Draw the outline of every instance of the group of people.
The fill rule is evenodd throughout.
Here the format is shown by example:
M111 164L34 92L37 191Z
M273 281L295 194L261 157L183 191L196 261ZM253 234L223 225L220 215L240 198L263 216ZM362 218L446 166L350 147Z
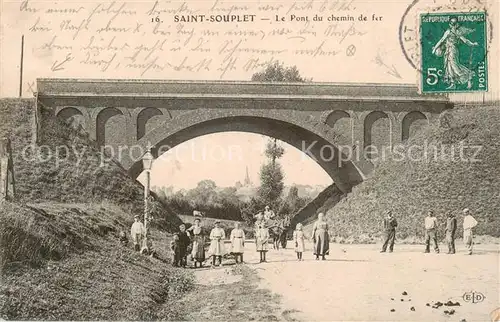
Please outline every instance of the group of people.
M438 243L437 231L438 229L438 221L433 211L429 211L424 219L425 239L425 253L429 253L431 241L432 241L435 253L440 253ZM470 209L466 208L463 211L463 237L467 252L470 256L472 254L473 242L473 229L478 223L471 213ZM387 211L387 216L384 220L385 239L382 248L381 252L386 252L388 247L390 252L392 252L394 247L395 234L398 224L391 211ZM448 248L448 254L455 254L455 236L457 228L457 220L453 212L448 211L446 215L445 238Z
M211 267L222 266L222 259L226 252L225 244L226 236L224 229L220 226L221 222L217 219L208 236L203 228L199 217L195 217L193 225L187 230L184 224L180 225L178 232L174 234L170 247L172 255L172 265L179 267L187 267L189 255L194 263L194 268L202 267L208 256L212 260ZM256 250L260 255L260 263L266 262L266 254L269 249L269 241L270 237L268 223L275 215L266 205L266 211L256 214L255 231L255 238ZM330 240L328 223L324 220L324 214L320 213L313 226L311 238L313 242L313 253L317 259L326 260L325 256L329 254L329 246ZM439 253L437 232L438 228L438 221L433 211L429 211L424 219L425 237L425 253L430 253L431 241L435 252ZM245 232L236 221L229 237L230 244L230 251L234 256L236 263L243 263L243 257L245 246ZM393 252L396 230L398 223L392 212L388 210L387 217L383 220L385 237L381 252ZM131 228L131 234L135 250L142 252L149 249L144 226L139 216L135 216L135 221ZM469 209L465 208L463 212L463 236L468 254L472 254L473 240L472 230L477 224ZM457 220L450 210L447 214L445 233L448 248L448 254L455 254L455 236L457 228ZM305 250L305 241L306 237L301 223L298 223L293 233L293 240L298 261L302 261ZM207 235L210 242L207 255L205 249ZM126 236L120 237L126 240Z
M184 224L179 226L179 231L175 233L170 244L173 266L180 267L187 267L189 255L194 263L194 268L201 267L208 257L212 260L211 267L222 266L222 259L226 252L224 243L226 236L224 229L220 226L221 222L216 220L208 236L210 243L207 254L205 250L207 233L201 225L201 217L195 217L193 224L188 230ZM269 242L270 238L268 222L275 217L275 213L266 206L265 211L256 215L255 230L255 238L256 250L260 255L260 263L267 262L266 255L269 249ZM311 238L314 243L313 254L319 259L325 260L325 256L329 254L329 242L328 225L324 219L324 214L320 213L317 220L314 224ZM243 263L243 257L245 245L245 232L236 221L229 238L231 244L230 251L234 256L236 263ZM137 214L131 228L131 235L135 250L144 253L151 247L147 242L145 227ZM298 223L293 234L293 240L298 261L302 261L302 255L305 250L305 235L302 229L302 224ZM122 241L127 239L123 232ZM195 211L195 216L199 214Z
M194 264L194 268L201 267L208 257L212 259L212 267L217 265L222 267L222 258L226 253L226 249L224 243L226 236L224 229L220 226L221 222L218 220L214 223L214 227L208 236L210 243L207 255L205 251L206 239L207 235L204 229L201 225L201 219L196 217L193 224L188 230L184 224L179 226L180 231L174 234L173 240L171 242L172 262L173 266L180 267L187 267L187 257L190 255ZM238 221L236 222L230 236L231 248L231 252L235 257L236 263L242 263L245 241L245 234Z
M172 260L173 265L179 267L187 267L187 257L190 255L195 267L202 267L207 258L211 258L211 267L222 266L222 258L226 253L226 249L224 243L226 236L224 229L220 225L220 221L215 221L214 227L210 232L209 236L210 245L206 255L205 250L205 239L206 233L202 227L200 218L195 218L193 225L188 230L183 223L171 242ZM256 250L260 256L260 263L267 262L266 255L269 249L269 242L270 236L267 222L275 217L275 213L266 206L265 211L256 215L255 229L254 233L255 237ZM320 258L325 261L325 256L329 254L329 242L328 225L324 219L324 214L320 213L317 220L314 224L311 238L314 242L314 247L313 252L317 260ZM229 237L230 244L230 253L234 256L236 263L243 263L243 256L245 249L245 232L240 226L240 222L235 222L234 226ZM302 224L297 224L295 231L293 233L293 240L295 244L295 251L297 255L297 260L302 261L302 255L305 250L305 235L302 229Z

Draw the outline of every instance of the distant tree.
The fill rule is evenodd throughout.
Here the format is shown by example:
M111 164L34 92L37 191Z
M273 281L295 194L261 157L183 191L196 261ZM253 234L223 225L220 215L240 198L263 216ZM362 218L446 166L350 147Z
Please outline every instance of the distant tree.
M266 69L260 72L258 72L252 75L252 81L271 82L307 82L311 79L307 79L301 76L296 66L289 67L285 67L283 63L276 60L273 64L268 65Z
M195 207L201 205L211 205L216 202L217 194L216 189L217 187L215 182L211 180L203 180L198 183L196 188L192 189L187 192L186 197L192 206Z
M264 206L265 206L265 202L260 198L252 197L249 202L243 203L240 204L240 209L241 217L250 225L252 225L254 221L254 215L263 210Z
M290 189L288 193L287 199L291 201L295 200L299 198L298 191L298 187L294 185L295 186L290 187Z
M283 183L284 176L281 165L276 161L284 155L284 148L277 144L277 140L275 139L268 142L265 153L269 160L269 161L262 166L260 172L260 178L261 184L258 190L259 198L267 204L272 205L276 204L282 193L284 188L284 181Z
M289 212L292 216L308 203L310 198L304 198L299 196L298 191L299 191L297 186L292 186L290 189L286 199L287 200L288 210Z
M236 194L237 189L234 187L228 187L221 190L218 195L218 202L221 204L225 205L238 206L239 204L239 199L237 195Z

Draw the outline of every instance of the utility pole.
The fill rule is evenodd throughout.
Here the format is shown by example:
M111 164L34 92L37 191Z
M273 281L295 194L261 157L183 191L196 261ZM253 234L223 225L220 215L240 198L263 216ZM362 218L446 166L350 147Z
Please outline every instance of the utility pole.
M24 58L23 60L24 52L24 35L22 35L21 41L21 45L20 64L20 75L19 92L19 96L21 99L22 95L23 79L23 64Z

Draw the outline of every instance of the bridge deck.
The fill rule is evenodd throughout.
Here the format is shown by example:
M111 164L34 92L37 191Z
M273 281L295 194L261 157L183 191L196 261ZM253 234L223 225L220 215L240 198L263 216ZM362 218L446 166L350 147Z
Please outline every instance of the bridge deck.
M359 100L382 101L411 101L448 102L448 97L437 95L420 95L416 86L411 84L377 84L333 83L276 83L233 81L186 81L144 80L58 79L53 78L49 79L37 79L37 89L39 97L137 97L153 99L181 98L202 99L212 98L225 99L265 99L278 100L282 99L311 100Z

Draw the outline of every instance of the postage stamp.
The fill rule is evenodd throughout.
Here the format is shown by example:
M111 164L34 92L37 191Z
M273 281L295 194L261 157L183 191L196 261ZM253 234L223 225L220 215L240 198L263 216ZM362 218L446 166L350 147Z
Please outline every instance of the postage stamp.
M485 12L455 12L451 13L431 13L419 14L420 61L422 73L419 74L420 92L425 93L479 92L488 91L487 40L487 24Z

